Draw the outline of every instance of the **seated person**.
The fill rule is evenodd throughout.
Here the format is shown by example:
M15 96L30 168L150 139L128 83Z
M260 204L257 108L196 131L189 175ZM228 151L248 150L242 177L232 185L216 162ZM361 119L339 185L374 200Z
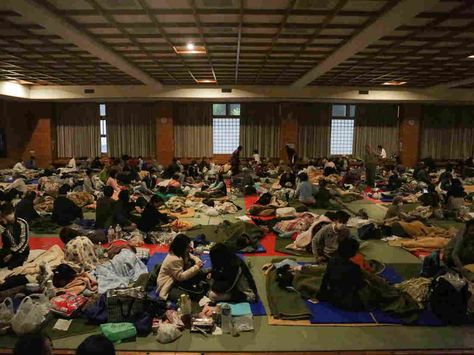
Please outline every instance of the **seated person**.
M196 161L197 160L192 160L191 163L188 168L187 172L187 176L192 178L195 179L199 178L200 174L199 167Z
M224 244L218 243L211 248L210 253L212 268L211 272L208 276L211 285L208 297L214 302L226 301L233 302L249 302L253 303L257 301L257 291L255 283L249 269L244 261L236 255Z
M103 165L102 164L99 157L95 157L93 161L92 160L90 168L94 170L98 170L101 169Z
M31 334L23 335L19 337L16 343L13 351L13 355L28 355L32 354L39 355L53 355L53 345L52 341L49 336L42 334L38 333L36 334Z
M465 192L461 182L459 179L453 179L451 185L448 189L446 197L447 199L447 207L446 205L447 210L453 211L458 210L462 207L464 206L464 202Z
M474 220L466 222L465 226L460 229L457 234L448 244L445 248L443 254L443 260L447 266L456 268L458 272L472 282L474 279L474 267L465 268L465 266L474 264Z
M10 202L6 202L0 205L0 233L2 241L2 249L0 249L0 267L6 267L9 269L13 269L24 264L28 257L30 252L29 243L29 228L27 223L25 220L15 217L13 205Z
M114 193L114 189L110 186L105 186L103 190L103 197L99 198L96 203L96 220L95 227L102 229L106 227L107 222L112 215L114 206L116 202L112 197Z
M282 187L286 187L295 188L296 180L295 176L292 171L290 167L286 168L284 173L281 176L279 181L279 185Z
M316 202L314 195L317 191L316 187L309 182L307 173L300 173L298 177L299 177L299 182L296 189L295 196L302 203L306 205L314 205Z
M67 198L67 194L70 190L70 185L65 184L60 187L58 196L55 200L53 205L52 220L58 224L62 226L66 226L71 224L78 218L83 219L83 214L82 209L76 205L73 201Z
M352 311L359 311L364 309L363 303L360 297L359 292L365 285L363 274L359 266L350 260L356 255L359 248L359 244L354 238L346 238L339 243L336 254L329 260L318 295L318 300L328 302L341 309Z
M134 209L134 204L130 200L130 192L127 190L122 190L119 194L119 199L114 205L112 213L106 225L107 228L111 226L113 227L119 224L124 231L132 231L136 229L136 224L132 220L134 219L131 214Z
M448 165L446 168L446 170L442 173L441 174L439 178L438 183L440 183L448 179L451 180L453 176L452 177L453 169L452 165Z
M14 165L13 170L16 173L22 174L26 172L27 170L28 169L24 166L24 162L23 159L21 159Z
M116 355L114 344L108 339L102 335L91 335L82 342L77 349L75 355Z
M427 170L424 166L421 166L417 172L416 175L414 174L415 179L420 182L424 182L427 184L431 184L431 182L428 171Z
M324 176L328 176L332 174L336 174L337 172L335 163L332 161L327 161L324 166Z
M93 195L96 191L93 180L92 179L93 175L93 171L91 169L87 169L86 172L86 176L84 177L83 184L83 191Z
M330 205L331 194L329 190L326 188L327 182L324 180L320 180L319 183L319 188L317 192L314 196L316 201L315 206L315 207L325 209L329 207Z
M199 278L200 271L204 263L197 257L190 253L191 247L191 242L190 238L183 234L178 234L173 240L170 245L169 252L162 264L157 279L157 291L161 299L174 301L178 300L181 294L186 293L180 288L180 284L189 283L192 279Z
M36 160L34 156L30 156L30 159L25 163L25 167L28 169L35 169L37 168L36 164Z
M388 185L387 187L389 191L397 190L398 189L402 186L402 182L397 172L396 171L392 171L388 179Z
M146 233L156 229L163 224L167 224L176 218L166 216L167 215L160 212L159 209L164 203L163 199L156 195L153 195L145 207L140 219L137 224L138 229Z
M429 184L431 185L428 185L428 189L420 196L418 200L421 202L422 206L428 206L433 208L434 209L439 208L440 204L440 197L433 184Z
M405 221L411 221L415 219L417 219L416 218L409 215L403 212L402 213L401 206L402 208L404 202L403 197L399 196L398 196L393 199L393 200L386 213L384 219L385 221L391 219L399 219Z
M179 174L174 174L168 184L167 187L172 189L177 190L181 189L181 178Z
M17 172L15 172L13 176L14 177L14 181L10 184L2 191L0 191L0 201L11 201L17 197L18 197L22 198L27 191L27 187L23 178L21 174Z
M224 180L224 176L222 174L218 174L216 178L212 176L209 177L209 181L212 182L209 186L209 187L204 189L204 191L197 192L195 195L196 197L209 198L219 198L223 197L227 195L227 188Z
M118 171L114 169L113 169L111 170L110 170L106 183L107 186L111 186L114 190L116 194L120 193L121 189L122 189L120 185L118 183L116 178Z
M36 197L36 193L33 191L28 191L24 197L15 207L15 216L24 220L30 223L35 219L39 218L40 216L34 207L34 201Z
M337 250L340 241L350 237L350 231L346 225L349 219L349 214L343 211L337 211L332 219L333 223L326 225L318 231L312 239L312 250L314 257L315 255L316 262L324 262L334 255Z

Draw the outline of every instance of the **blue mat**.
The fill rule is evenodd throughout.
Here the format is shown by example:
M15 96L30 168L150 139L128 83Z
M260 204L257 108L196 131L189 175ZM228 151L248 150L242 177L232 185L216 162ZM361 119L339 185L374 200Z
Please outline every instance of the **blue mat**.
M321 302L314 304L308 301L304 301L311 313L310 322L313 324L394 324L403 324L399 319L381 311L367 312L352 312L342 310L326 302ZM443 326L444 324L430 311L425 309L420 315L418 321L413 325L422 326ZM386 280L391 284L401 283L404 279L399 275L395 269L390 266L387 266L381 273L377 274Z
M163 262L167 254L168 253L154 253L149 259L146 265L149 272L151 272L156 264ZM251 304L250 303L250 307L254 316L264 316L267 314L264 306L260 298L257 303ZM207 268L213 267L210 260L209 254L203 254L199 257L204 263L204 267ZM150 298L154 299L158 298L155 290L150 290L148 294ZM243 255L239 255L240 258L244 259Z
M257 245L257 249L255 251L249 252L245 252L245 254L263 253L266 253L266 249L259 243ZM244 252L240 251L238 251L237 254L244 254Z

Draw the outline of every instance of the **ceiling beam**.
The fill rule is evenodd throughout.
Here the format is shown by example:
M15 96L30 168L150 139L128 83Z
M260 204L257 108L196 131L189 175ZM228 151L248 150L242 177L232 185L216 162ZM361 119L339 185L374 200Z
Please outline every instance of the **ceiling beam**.
M8 7L11 10L21 14L26 19L34 23L37 23L49 31L58 35L72 43L81 49L85 50L129 75L147 85L161 89L162 85L156 80L131 63L90 36L82 32L74 26L42 5L35 1L31 0L5 0L3 5Z
M238 30L237 47L236 55L235 72L235 84L237 84L238 80L239 67L240 57L241 44L242 34L242 30L244 11L244 0L240 0L239 24Z
M299 79L292 84L292 88L302 88L341 63L379 39L389 34L398 27L402 25L423 11L431 8L441 0L420 0L416 1L410 0L402 0L383 14L377 19L357 34L350 40Z
M468 78L460 80L456 80L439 84L432 86L431 89L447 89L459 87L469 85L474 83L474 77L468 77Z

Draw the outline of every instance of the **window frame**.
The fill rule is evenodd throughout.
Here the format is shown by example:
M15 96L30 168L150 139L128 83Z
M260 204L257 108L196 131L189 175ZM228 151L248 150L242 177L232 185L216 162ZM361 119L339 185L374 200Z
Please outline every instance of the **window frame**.
M212 123L213 131L213 145L212 149L213 155L224 155L231 154L237 147L240 143L240 130L241 116L240 112L241 108L241 104L237 102L228 102L224 103L216 102L211 105L218 104L224 104L226 108L226 112L225 115L214 115L214 110L212 105L212 115L213 125ZM234 120L238 120L238 142L237 146L233 147L230 152L216 152L215 142L214 119L218 119L220 120L224 119ZM239 105L239 115L231 115L231 105Z
M329 153L331 156L354 155L354 145L355 129L356 125L355 124L357 112L357 105L353 104L344 104L336 103L331 105L331 111L330 130ZM351 152L337 153L332 153L333 143L333 120L342 121L352 121L352 133ZM345 106L345 116L333 116L333 108L337 105ZM354 114L351 116L351 109L353 109Z
M106 104L104 103L100 103L99 106L99 128L100 138L99 136L100 152L102 154L108 154L108 141L107 130L108 132L107 125L107 111ZM105 105L104 106L105 115L103 117L101 114L101 105ZM102 146L102 139L105 138L105 147L106 147L105 151L103 151ZM102 126L102 122L104 122L104 129L105 133L103 133Z

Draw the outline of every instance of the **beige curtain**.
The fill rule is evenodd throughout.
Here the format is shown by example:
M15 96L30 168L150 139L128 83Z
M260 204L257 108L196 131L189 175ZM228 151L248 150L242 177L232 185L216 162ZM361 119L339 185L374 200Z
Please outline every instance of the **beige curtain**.
M278 158L280 148L280 128L279 103L241 103L240 135L240 143L243 147L242 157L251 157L255 148L262 157L271 158Z
M212 103L192 102L187 103L177 102L175 104L174 127L175 157L188 157L192 158L209 157L213 156L213 140L212 117Z
M146 157L154 157L156 154L156 142L155 119L153 112L153 103L107 103L107 130L108 148L109 156L116 157L126 154L133 157L141 156Z
M423 109L423 119L421 139L421 157L424 158L430 156L435 159L464 159L474 155L474 107L470 106L425 106Z
M300 157L306 159L326 157L329 155L330 135L330 116L329 105L320 103L315 103L313 104L295 104L293 109L298 121L298 148Z
M57 154L59 158L80 157L95 157L100 155L100 127L99 104L95 103L61 103L56 105L56 130Z
M386 151L388 157L393 154L398 153L399 149L399 134L398 111L398 106L390 104L364 104L356 106L356 114L354 138L354 144L353 155L357 157L363 157L365 153L365 146L370 144L374 150L378 145L382 145Z

